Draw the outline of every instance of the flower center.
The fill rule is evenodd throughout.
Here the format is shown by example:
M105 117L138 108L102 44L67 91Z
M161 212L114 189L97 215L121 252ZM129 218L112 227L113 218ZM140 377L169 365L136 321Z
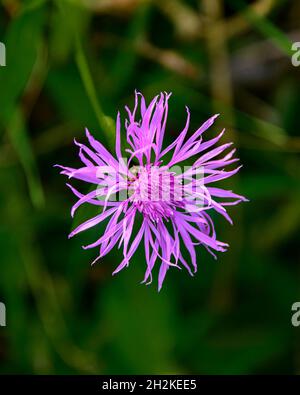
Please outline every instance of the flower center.
M175 174L157 166L148 166L146 167L141 167L135 170L136 175L134 179L130 180L129 187L131 194L130 199L138 209L141 212L152 220L157 222L163 218L167 219L173 215L176 206L182 206L182 187L180 183L176 178Z

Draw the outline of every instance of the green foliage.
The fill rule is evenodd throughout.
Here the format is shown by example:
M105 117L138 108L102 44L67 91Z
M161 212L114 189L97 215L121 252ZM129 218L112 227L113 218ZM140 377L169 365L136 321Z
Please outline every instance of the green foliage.
M163 2L125 1L121 3L81 0L23 1L12 0L1 5L0 30L7 48L7 67L0 67L0 191L0 244L1 254L0 299L7 307L7 328L0 328L0 370L7 373L63 374L189 373L210 374L299 373L299 329L291 326L291 304L300 299L299 272L300 185L299 178L299 72L290 62L290 34L300 10L296 2L278 1L267 7L231 1L223 16L221 9L215 16L209 6L213 0L200 1L200 12L192 1L182 0ZM148 100L160 91L172 91L165 144L170 143L183 128L186 115L184 105L191 107L191 131L218 109L223 109L217 125L210 133L214 135L225 126L229 132L223 139L233 140L244 167L237 177L223 185L249 197L250 203L228 209L236 223L232 227L216 215L215 220L219 239L230 243L231 248L216 261L203 249L197 248L199 271L193 279L185 271L169 270L162 291L158 295L156 281L149 287L140 284L145 267L143 247L138 250L129 267L114 277L110 275L120 260L121 253L116 249L91 268L90 263L97 255L97 251L83 251L80 246L98 238L106 224L67 240L69 230L96 213L97 208L85 205L77 212L74 222L68 214L74 198L53 166L57 163L77 167L79 160L71 139L84 140L84 127L90 128L96 137L111 149L115 145L114 120L119 109L125 117L124 104L133 105L134 89L140 89ZM84 194L87 190L82 184L79 188ZM214 46L208 39L213 36ZM221 57L220 46L225 52Z

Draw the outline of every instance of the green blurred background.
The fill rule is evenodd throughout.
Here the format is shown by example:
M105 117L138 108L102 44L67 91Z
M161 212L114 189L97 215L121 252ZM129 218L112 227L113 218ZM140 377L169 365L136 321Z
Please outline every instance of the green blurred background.
M7 327L0 327L0 369L2 373L70 374L153 374L166 373L225 374L300 373L300 329L291 326L291 304L300 300L299 244L300 214L299 151L300 69L291 64L291 42L300 41L300 2L296 0L222 0L80 0L32 1L4 0L0 7L0 40L6 44L7 67L0 67L0 211L0 248L1 254L0 299L7 306ZM213 113L222 113L208 138L226 126L225 142L233 139L244 167L238 175L223 185L249 198L251 202L228 209L235 223L232 227L220 217L215 217L219 240L230 242L231 248L216 261L203 249L198 248L199 273L192 279L185 271L169 270L162 290L158 295L156 281L149 287L139 284L145 268L142 249L138 250L129 268L112 278L111 274L121 256L115 250L94 267L89 264L97 254L96 250L83 251L80 246L92 240L104 229L100 226L71 240L66 237L73 226L96 212L88 206L81 208L73 223L69 213L75 198L65 185L65 180L52 165L56 163L77 167L79 162L73 139L84 142L84 128L88 127L107 146L112 147L114 138L114 121L118 108L123 112L125 103L133 106L135 88L142 91L148 101L160 91L172 91L166 145L174 139L185 123L185 104L191 108L191 132ZM89 187L82 185L83 193Z

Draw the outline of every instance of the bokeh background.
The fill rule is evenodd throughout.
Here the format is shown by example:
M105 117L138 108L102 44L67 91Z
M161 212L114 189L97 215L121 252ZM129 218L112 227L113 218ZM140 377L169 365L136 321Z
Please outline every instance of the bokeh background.
M2 373L57 374L151 374L169 373L224 374L300 373L300 329L291 326L291 304L300 300L299 244L300 214L299 151L300 69L291 64L291 43L300 40L300 2L296 0L104 0L34 0L30 1L4 0L0 7L0 40L6 44L7 67L0 67L0 249L1 253L0 300L7 305L7 327L0 327L0 369ZM213 113L221 113L217 124L206 137L213 136L225 126L227 131L224 141L234 141L244 166L239 175L223 184L248 197L252 201L229 209L235 223L232 227L221 217L215 217L219 239L230 243L231 248L215 261L204 249L198 248L199 273L192 279L185 271L169 270L162 290L158 295L156 282L148 287L140 285L145 267L142 249L138 251L129 268L114 277L110 275L121 257L116 250L92 268L89 263L98 255L96 250L83 251L80 246L94 239L104 229L100 226L71 240L66 236L77 223L95 214L94 207L84 206L72 222L69 209L76 199L65 185L65 180L52 165L57 163L78 167L79 161L73 139L84 142L84 128L88 127L107 147L112 147L114 139L114 120L119 108L124 119L124 104L133 105L135 88L142 91L148 101L160 91L173 91L165 144L174 139L185 124L185 104L192 110L191 132Z

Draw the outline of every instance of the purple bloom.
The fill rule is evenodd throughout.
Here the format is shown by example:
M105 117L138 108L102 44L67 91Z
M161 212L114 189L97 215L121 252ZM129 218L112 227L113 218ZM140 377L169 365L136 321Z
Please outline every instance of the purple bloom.
M91 148L74 141L79 148L79 157L84 165L78 169L61 166L61 174L87 182L94 185L92 191L85 195L76 190L73 186L67 184L79 199L72 208L71 215L85 202L101 207L101 212L72 231L69 237L94 226L109 218L104 233L99 239L83 248L99 247L100 253L94 262L105 255L115 246L123 250L123 259L113 273L114 275L129 265L130 260L140 244L144 244L146 269L143 283L152 283L152 270L157 262L159 266L158 289L161 289L167 270L172 266L180 269L185 267L192 276L197 270L195 245L201 244L214 256L214 251L225 251L229 244L218 241L210 212L216 211L232 223L225 206L237 204L247 199L230 191L211 186L214 182L225 179L237 173L240 167L227 171L223 169L239 160L233 157L235 150L223 153L230 147L231 143L212 148L220 139L224 132L207 141L203 141L203 134L214 122L217 115L210 118L189 137L187 136L190 119L188 107L186 125L177 138L168 147L162 148L168 113L168 102L170 94L162 93L154 98L148 106L140 93L136 92L133 112L126 107L128 118L125 123L128 148L128 160L123 157L121 149L121 120L118 112L116 127L116 158L86 130L86 135ZM180 163L194 156L193 166L182 167ZM190 264L184 258L187 254L190 258ZM134 226L137 221L139 225L137 231Z

